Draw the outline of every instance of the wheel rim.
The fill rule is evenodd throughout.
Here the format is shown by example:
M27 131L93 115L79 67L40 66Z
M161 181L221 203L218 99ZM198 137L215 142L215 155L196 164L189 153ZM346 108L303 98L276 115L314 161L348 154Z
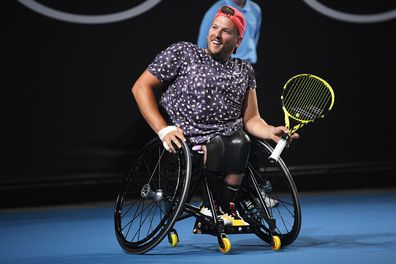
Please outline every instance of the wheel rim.
M299 199L296 187L289 171L281 159L275 166L264 169L264 165L267 164L267 157L271 154L272 148L267 143L256 140L252 141L252 152L248 166L247 173L253 176L261 186L265 186L264 200L268 205L273 205L275 200L276 205L267 208L271 217L275 219L277 228L271 233L267 222L260 216L263 215L263 210L258 210L258 201L256 192L252 190L251 182L246 181L240 198L240 206L246 217L261 226L256 236L271 244L273 234L277 235L280 239L283 246L291 244L297 237L299 233L301 224L301 212ZM249 210L246 200L254 205L255 211Z
M124 182L125 187L118 196L115 208L115 225L117 238L121 246L126 250L132 253L144 253L156 246L166 235L174 223L181 210L185 200L191 176L191 161L187 146L183 143L183 149L176 154L170 154L165 151L160 141L155 139L144 148L143 154L139 157L138 161Z

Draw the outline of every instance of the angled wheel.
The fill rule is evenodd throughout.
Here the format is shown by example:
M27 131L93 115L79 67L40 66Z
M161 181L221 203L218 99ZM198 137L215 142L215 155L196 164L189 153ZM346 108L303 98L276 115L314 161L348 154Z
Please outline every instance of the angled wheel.
M181 142L183 146L176 154L171 154L164 149L160 140L157 137L147 144L130 172L124 180L122 188L118 195L114 211L115 232L118 241L122 248L130 253L141 254L150 250L163 240L172 228L178 216L182 211L191 179L191 157L188 147L185 143Z
M296 186L288 169L282 159L279 159L277 163L273 164L268 164L267 159L272 152L272 147L266 142L255 139L252 140L252 148L245 177L241 190L239 198L239 206L246 218L260 226L257 236L271 245L274 243L273 237L278 236L283 247L294 242L300 232L301 222L301 211L299 198ZM262 200L265 202L266 208L271 218L275 219L276 228L272 233L269 226L265 218L264 209L258 198L258 194L252 184L252 176L258 184Z
M178 245L179 239L177 233L173 232L170 232L168 235L168 240L170 244L172 247L176 247Z
M272 237L272 241L271 245L273 246L271 246L273 250L277 251L278 250L281 248L281 241L279 237L278 236L274 236Z
M225 237L221 238L221 240L223 245L219 245L219 250L223 253L228 253L231 249L231 244L230 240L226 237Z

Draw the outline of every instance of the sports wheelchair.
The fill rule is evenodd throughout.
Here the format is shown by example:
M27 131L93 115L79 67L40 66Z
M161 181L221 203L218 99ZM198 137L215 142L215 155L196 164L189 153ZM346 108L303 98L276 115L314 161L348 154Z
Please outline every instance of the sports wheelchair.
M301 222L301 211L299 198L296 186L288 169L280 157L277 162L269 162L269 157L274 149L266 142L251 137L251 151L244 178L235 201L235 206L244 220L249 223L249 226L227 226L217 217L211 189L208 182L205 170L202 165L202 154L193 150L185 143L181 142L182 148L178 149L176 154L172 154L166 151L158 137L146 144L132 169L123 181L121 190L118 195L114 209L115 234L120 245L128 253L143 254L152 249L167 237L171 246L177 246L179 238L174 226L176 222L191 217L197 218L192 233L201 234L208 234L216 236L220 252L227 253L231 248L231 243L226 234L243 234L250 233L254 234L267 243L275 250L294 242L300 232ZM198 193L200 195L204 193L209 197L210 207L213 216L208 216L200 212L200 207L195 201Z

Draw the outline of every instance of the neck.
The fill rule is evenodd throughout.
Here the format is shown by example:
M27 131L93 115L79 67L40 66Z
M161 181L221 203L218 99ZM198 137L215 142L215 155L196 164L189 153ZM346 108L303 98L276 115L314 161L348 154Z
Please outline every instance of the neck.
M232 57L229 55L221 54L215 55L217 54L213 54L207 49L205 49L205 52L211 57L215 60L217 61L224 62L230 59Z

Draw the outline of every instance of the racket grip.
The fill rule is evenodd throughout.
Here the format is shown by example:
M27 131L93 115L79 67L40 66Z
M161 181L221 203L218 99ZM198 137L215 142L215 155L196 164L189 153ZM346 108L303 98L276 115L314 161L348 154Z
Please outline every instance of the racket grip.
M277 162L279 158L279 157L286 146L287 144L287 140L289 139L289 135L287 133L285 134L284 134L278 142L269 158L268 157L269 161L273 162Z

